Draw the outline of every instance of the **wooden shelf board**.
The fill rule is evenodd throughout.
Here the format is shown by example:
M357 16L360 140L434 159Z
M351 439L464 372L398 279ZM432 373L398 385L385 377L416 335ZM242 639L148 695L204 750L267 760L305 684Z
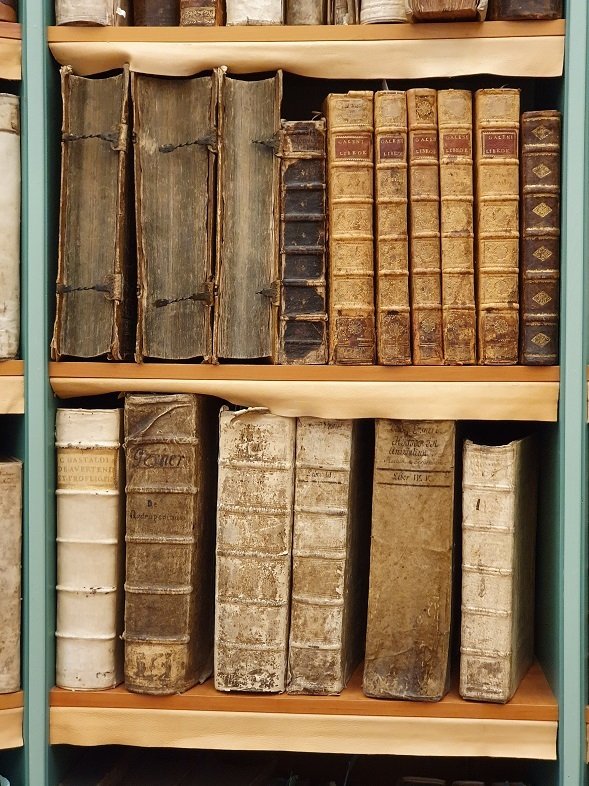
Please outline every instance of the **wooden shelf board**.
M10 694L0 694L0 750L22 747L23 743L23 694L20 690L19 692Z
M20 24L14 23L0 22L0 79L20 81L22 75L21 62L22 55L21 28Z
M21 708L24 706L24 697L22 691L18 691L18 692L6 694L0 694L0 712L7 710Z
M5 376L24 376L24 360L6 360L4 361L0 361L0 377Z

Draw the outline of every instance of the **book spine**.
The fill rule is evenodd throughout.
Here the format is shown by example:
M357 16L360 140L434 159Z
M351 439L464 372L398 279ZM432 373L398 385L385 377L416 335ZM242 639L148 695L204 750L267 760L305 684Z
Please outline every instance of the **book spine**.
M0 162L2 162L2 173L3 185L0 191L0 233L2 240L0 251L0 359L17 358L19 347L20 323L20 214L21 197L20 136L20 119L19 98L13 95L0 93Z
M2 501L2 508L0 516L0 568L1 572L0 591L0 627L2 631L2 645L0 649L0 694L19 691L21 683L21 560L22 534L22 465L20 461L12 460L0 460L0 497Z
M440 166L442 285L443 340L445 364L464 365L476 363L476 319L474 279L473 173L472 116L472 95L470 91L460 90L440 90L438 94L438 106Z
M214 26L223 24L222 11L222 5L221 0L180 0L180 26Z
M56 640L56 683L58 687L76 690L100 690L114 687L122 680L122 648L120 638L122 632L123 534L123 482L121 440L121 410L58 409L56 419L57 479L56 503L57 507L57 617Z
M438 365L443 363L442 299L441 290L440 208L437 91L427 88L415 88L407 91L409 144L409 183L411 314L413 337L413 362L417 365Z
M286 0L286 25L318 25L326 23L326 17L325 0Z
M0 21L9 22L18 22L18 15L17 0L0 0Z
M55 0L56 25L112 26L128 24L128 2L118 2L114 0Z
M226 0L226 20L227 25L280 25L284 24L284 15L283 0Z
M377 420L376 434L367 636L363 687L366 695L374 697L430 701L440 700L448 689L451 616L455 448L455 424L451 422Z
M355 24L359 22L357 11L357 7L358 3L353 0L329 0L332 4L332 23L336 25L342 25Z
M519 354L519 160L520 94L519 89L483 89L475 93L476 143L475 150L477 219L476 223L477 257L478 353L479 364L487 365L517 365Z
M281 300L278 362L282 364L326 364L328 359L326 297L326 153L325 146L326 128L324 120L283 122L282 129L281 180L281 227L280 231L281 277Z
M365 91L354 91L345 95L329 94L326 103L328 142L329 288L329 324L330 362L343 365L370 365L374 363L376 346L375 336L373 218L374 196L373 173L373 138L374 132L373 93Z
M483 21L486 15L487 5L487 0L407 0L408 10L411 21L422 21L426 22L441 21Z
M531 20L548 20L561 18L563 15L563 5L562 0L489 0L489 20L518 20L522 19Z
M291 574L295 436L296 419L273 416L264 410L224 411L220 415L219 482L218 492L215 629L215 688L224 691L281 692L285 690Z
M213 399L187 394L168 395L128 394L125 401L125 442L127 477L125 617L125 684L129 691L159 695L180 693L205 680L212 672L212 620L214 541L214 491L216 479L212 457L216 449L216 412Z
M529 438L498 446L482 446L469 441L464 444L463 509L462 620L461 624L460 693L463 698L502 703L509 701L533 659L534 570L537 483L537 445Z
M557 365L559 356L559 313L560 247L560 171L561 149L561 114L556 111L525 112L522 116L522 213L520 363L528 365Z
M383 91L375 94L375 188L376 210L376 296L378 363L386 365L411 365L411 325L409 293L409 270L407 208L408 204L407 179L407 121L406 94L401 91Z
M180 18L179 0L133 0L134 20L134 26L179 26Z
M361 7L360 24L386 23L407 22L407 16L405 0L362 0Z

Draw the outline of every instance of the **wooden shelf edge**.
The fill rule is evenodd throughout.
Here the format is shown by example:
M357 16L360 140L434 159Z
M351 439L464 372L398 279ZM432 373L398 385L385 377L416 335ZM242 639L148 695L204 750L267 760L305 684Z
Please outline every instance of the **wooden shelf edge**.
M4 376L24 376L24 360L6 360L4 361L0 361L0 378Z
M19 748L23 746L23 710L22 693L20 694L12 694L12 696L20 696L20 705L12 707L3 707L3 701L0 701L0 750Z
M6 694L0 694L0 711L22 708L24 705L24 696L22 691L18 691L18 692Z
M0 39L17 40L22 40L22 27L20 23L0 22Z

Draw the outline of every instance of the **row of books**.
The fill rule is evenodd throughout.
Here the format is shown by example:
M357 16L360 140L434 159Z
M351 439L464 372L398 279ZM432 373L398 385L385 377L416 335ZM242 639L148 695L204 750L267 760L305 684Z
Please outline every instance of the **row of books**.
M259 409L233 411L212 398L187 394L126 394L124 410L60 409L57 415L57 686L76 690L106 689L122 681L133 692L165 695L183 692L213 675L219 691L283 692L323 695L340 694L364 656L363 689L367 697L439 701L449 689L451 623L461 621L460 694L467 699L507 703L533 661L535 535L538 463L533 435L493 445L458 439L455 422L378 420L362 421L280 417ZM461 615L453 597L453 568L462 573ZM455 543L457 519L462 525L461 563ZM455 491L462 476L462 494Z
M22 540L22 463L15 459L0 459L0 645L0 694L17 692L20 688L21 682L21 562Z
M533 364L550 365L558 362L560 238L560 114L554 110L520 113L520 91L507 88L478 90L474 98L469 90L356 91L326 96L324 120L281 122L282 74L264 79L231 77L223 70L191 79L169 79L133 74L131 102L128 72L97 80L77 77L68 66L61 71L64 102L60 238L53 357L153 360L238 360L350 365ZM136 198L130 199L132 174Z
M0 360L18 357L20 336L20 247L21 187L20 144L20 102L18 96L6 93L0 93L0 169L4 175L0 192Z
M486 17L490 19L554 19L562 17L562 0L489 0L489 12L487 17L488 0L98 0L55 0L56 19L57 25L102 25L169 26L260 25L296 25L396 23L415 21L483 21Z

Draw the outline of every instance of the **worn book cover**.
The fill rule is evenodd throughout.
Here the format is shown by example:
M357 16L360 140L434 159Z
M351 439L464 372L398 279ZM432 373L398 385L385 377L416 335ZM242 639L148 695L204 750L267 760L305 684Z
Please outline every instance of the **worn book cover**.
M133 0L133 14L135 26L178 26L180 21L179 0Z
M213 637L214 525L216 474L218 403L210 397L187 394L128 394L125 399L125 441L127 485L125 617L125 685L129 691L159 695L181 693L208 678L212 671Z
M532 20L548 20L561 18L563 14L563 4L562 0L489 0L489 19L494 20L517 20L521 19Z
M220 83L217 201L217 248L214 341L214 353L217 358L238 360L271 358L275 356L279 298L279 193L280 177L279 140L282 88L282 72L266 79L234 78L223 72Z
M560 304L559 290L560 272L560 223L561 115L559 111L542 110L523 113L521 123L522 145L522 211L520 363L527 365L557 365L559 356L559 326Z
M360 0L328 0L331 6L330 15L330 24L341 25L357 24L359 22L360 6Z
M286 0L286 25L317 25L326 23L326 3L330 0Z
M326 364L328 359L326 281L326 120L310 121L282 121L280 236L280 308L278 354L278 362L282 364Z
M328 136L328 179L329 289L329 355L331 363L343 365L370 365L374 363L376 351L374 293L374 237L373 218L374 196L374 163L373 159L374 113L373 93L368 91L352 91L346 94L329 94L325 102Z
M439 701L448 690L452 593L455 450L455 423L447 421L417 421L377 420L373 496L368 619L363 687L365 694L372 697L430 701Z
M453 21L484 21L487 13L488 0L406 0L410 21L418 22Z
M122 456L122 410L58 409L56 419L57 486L56 495L57 539L57 617L56 640L56 686L73 690L101 690L115 687L123 678L123 651L121 637L123 625L124 539L124 476Z
M407 22L407 13L405 0L362 0L361 6L360 21L361 24L387 23Z
M276 416L263 409L234 411L223 408L220 418L219 472L217 518L215 633L215 688L224 691L281 692L285 690L290 603L296 419Z
M3 185L0 191L0 236L2 240L0 247L0 359L17 358L19 349L20 329L20 259L21 207L20 104L18 96L0 92L0 161Z
M130 169L128 165L129 142L129 73L127 69L113 76L97 78L77 77L68 66L61 68L63 111L60 228L59 234L56 314L52 345L52 356L56 361L62 357L125 359L131 354L134 343L136 300L135 277L129 251L129 216Z
M223 12L224 6L222 0L180 0L180 26L213 26L223 24Z
M138 307L136 359L184 360L198 358L210 359L212 352L214 181L217 141L216 117L218 77L214 74L186 79L169 79L133 74L132 87L134 114L134 156L138 279Z
M105 26L118 26L131 24L131 0L55 0L56 25Z
M284 24L284 0L225 0L226 8L226 25L279 25Z
M538 477L538 445L532 436L501 445L483 445L467 440L464 445L462 519L463 540L462 573L462 607L460 673L460 695L466 699L504 703L510 700L532 662L534 651L534 596Z
M2 502L0 513L0 628L2 632L0 652L0 694L16 692L21 688L21 607L22 519L22 463L15 459L0 459L0 498Z

